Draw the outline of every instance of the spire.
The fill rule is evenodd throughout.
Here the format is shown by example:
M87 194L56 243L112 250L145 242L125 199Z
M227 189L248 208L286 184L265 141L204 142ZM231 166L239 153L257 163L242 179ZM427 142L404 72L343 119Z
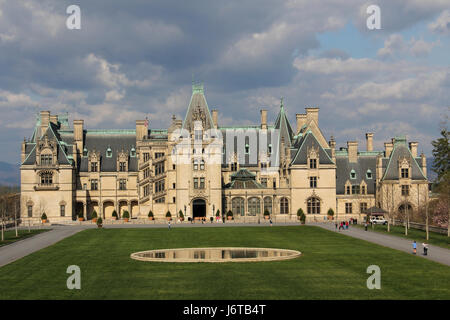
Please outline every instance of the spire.
M284 140L284 141L287 146L291 146L293 135L293 131L286 114L284 108L284 99L282 96L280 103L280 109L279 113L275 122L275 129L277 129L280 131L280 135Z

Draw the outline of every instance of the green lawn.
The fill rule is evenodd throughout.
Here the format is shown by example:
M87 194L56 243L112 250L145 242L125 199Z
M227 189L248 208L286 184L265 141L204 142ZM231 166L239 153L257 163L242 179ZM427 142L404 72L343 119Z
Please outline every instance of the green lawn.
M54 245L0 268L0 299L241 299L423 299L450 299L450 267L415 256L383 247L313 226L276 227L174 228L170 231L165 229L91 229L83 231ZM249 263L165 263L136 261L130 258L130 254L137 251L162 248L199 247L206 246L241 246L295 249L304 253L300 258L284 261ZM78 265L81 269L81 290L70 290L66 288L66 270L69 265ZM370 290L366 288L367 267L374 264L381 268L381 290Z
M390 225L390 233L387 232L387 225L374 225L373 229L369 224L368 231L374 231L390 235L398 236L404 238L414 240L418 243L426 242L430 244L442 247L450 250L450 238L445 234L441 234L433 232L429 232L429 241L426 240L426 231L410 228L408 231L408 236L405 236L405 227L398 225L394 226ZM364 228L364 225L356 225L360 228Z
M18 237L16 237L16 234L14 229L10 230L6 230L4 234L4 241L1 241L1 236L0 239L0 247L17 241L20 240L30 237L43 232L49 231L49 229L31 229L29 233L28 230L19 229L18 232Z

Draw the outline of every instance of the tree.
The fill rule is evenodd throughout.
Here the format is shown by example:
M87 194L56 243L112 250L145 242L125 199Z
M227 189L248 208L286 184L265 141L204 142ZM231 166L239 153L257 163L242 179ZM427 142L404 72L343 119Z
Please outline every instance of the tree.
M446 129L442 129L441 132L442 137L432 141L433 151L432 151L434 159L432 168L435 173L436 171L437 177L437 186L441 183L444 177L450 170L450 158L449 131Z

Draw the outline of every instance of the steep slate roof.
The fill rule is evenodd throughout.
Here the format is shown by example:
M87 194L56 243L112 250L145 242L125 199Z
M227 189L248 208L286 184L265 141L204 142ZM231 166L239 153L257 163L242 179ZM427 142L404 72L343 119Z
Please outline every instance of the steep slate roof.
M308 148L314 147L319 149L319 164L334 164L328 152L325 151L320 144L315 136L311 131L307 131L305 135L303 135L295 141L294 146L297 149L293 149L297 152L291 152L291 155L294 154L291 164L307 164L307 152Z
M406 143L406 139L402 137L397 137L399 138L395 138L394 147L391 153L390 157L383 175L382 180L398 180L399 178L398 163L399 159L406 158L409 162L411 166L411 178L414 180L427 180L417 162L421 158L414 158L411 153Z
M193 118L195 113L199 108L205 116L205 126L204 130L206 130L213 127L213 123L211 115L204 95L204 91L203 84L193 84L193 91L189 105L183 124L182 128L188 130L191 126L191 125L194 120Z
M256 181L256 175L252 173L246 169L240 169L240 170L232 174L231 177L232 182L226 186L226 188L233 189L261 189L266 188L260 184Z
M115 131L110 132L106 131L98 132L91 132L87 131L85 134L85 148L90 152L97 151L95 152L100 152L100 170L103 172L117 172L117 159L118 153L122 151L122 150L128 154L128 171L137 172L138 168L137 157L131 157L130 152L132 148L136 148L136 137L130 129L129 132L122 133ZM88 157L81 157L80 171L84 172L88 171ZM107 158L106 154L109 147L112 152L112 156Z
M345 194L345 184L348 180L353 185L360 185L363 180L364 180L367 186L367 194L375 194L376 172L376 156L367 156L359 155L356 163L350 163L348 157L349 156L336 156L336 194ZM372 179L368 179L366 175L369 169L372 174ZM355 179L351 179L350 175L353 169L356 175Z
M292 144L292 140L294 136L293 130L291 126L287 117L284 109L283 100L281 100L280 109L280 110L274 124L275 129L281 130L280 131L280 147L281 145L281 138L284 138L284 142L286 147L291 146Z

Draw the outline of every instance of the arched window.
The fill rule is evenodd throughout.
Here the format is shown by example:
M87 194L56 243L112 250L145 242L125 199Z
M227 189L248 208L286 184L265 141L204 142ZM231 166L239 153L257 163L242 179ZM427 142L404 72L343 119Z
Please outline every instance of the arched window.
M237 198L233 198L232 203L232 211L234 215L239 215L244 216L245 209L244 204L244 199L240 197L235 197Z
M253 216L260 214L260 199L255 197L253 197L248 199L248 215Z
M265 197L264 200L264 213L266 210L270 213L268 214L272 214L272 198L270 197Z
M280 214L288 214L289 212L289 202L287 198L284 197L280 199Z
M45 185L49 185L53 184L53 174L50 172L44 172L40 174L41 182L41 184Z
M320 201L318 198L312 197L307 200L307 213L310 214L320 214Z

